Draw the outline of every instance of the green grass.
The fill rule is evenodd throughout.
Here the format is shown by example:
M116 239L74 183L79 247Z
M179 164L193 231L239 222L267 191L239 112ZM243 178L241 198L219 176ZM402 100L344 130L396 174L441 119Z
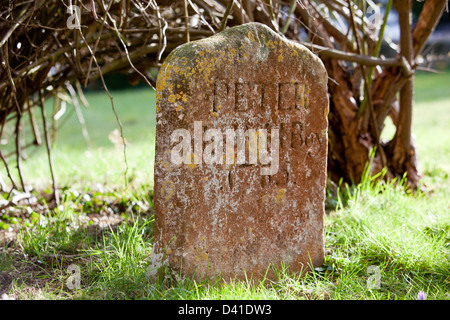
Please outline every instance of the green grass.
M302 278L290 274L288 270L278 270L278 280L261 283L249 281L236 281L229 284L218 282L212 285L174 276L161 277L156 281L147 278L146 272L153 239L153 217L145 214L121 214L122 221L97 233L89 232L89 213L79 208L88 206L81 196L68 198L61 209L47 217L42 216L20 233L19 242L25 253L41 262L38 266L47 271L41 277L59 285L57 290L47 283L47 288L42 295L47 299L72 298L95 299L416 299L418 291L426 291L428 299L447 299L450 286L450 223L448 190L443 190L443 195L437 198L421 193L415 195L407 194L401 184L374 184L368 179L364 183L346 193L345 206L340 200L337 210L327 215L325 232L327 253L325 265ZM68 265L64 260L73 255L71 263L79 265L81 269L82 284L80 290L72 291L63 286L68 277L64 275ZM380 287L369 290L367 283L372 274L367 271L371 265L380 268ZM18 298L28 298L23 285L11 289L10 293ZM4 255L1 262L11 268L8 258Z
M413 119L413 130L418 148L420 163L420 170L425 174L429 176L446 176L450 171L450 136L449 132L450 114L449 110L450 100L450 92L447 85L450 81L450 72L443 74L420 74L416 76L415 88L416 87L414 112Z
M339 297L350 298L355 290L355 278L348 277L353 271L356 277L367 275L367 268L371 265L378 266L381 270L381 288L370 293L377 299L413 299L419 291L425 291L430 299L444 299L449 290L450 264L449 256L450 250L450 222L448 192L444 189L442 196L431 198L427 195L421 193L414 195L405 192L402 185L371 183L367 181L356 188L345 206L340 205L334 214L327 218L327 238L326 243L330 246L332 253L327 259L336 267L345 270L348 288L350 292L339 293ZM359 284L365 287L365 283Z
M90 148L82 133L82 128L78 119L73 105L68 104L65 113L57 122L57 129L56 139L52 139L52 155L57 183L61 186L72 186L78 188L83 188L87 186L95 188L101 187L110 190L125 186L124 179L125 171L129 183L136 185L148 184L153 186L153 174L155 127L155 93L151 90L143 89L112 92L114 104L123 128L123 133L127 143L126 152L128 171L124 161L123 145L120 136L120 127L113 111L110 99L104 91L86 93L89 104L88 108L81 107L87 130L89 134ZM23 161L22 168L25 183L40 188L50 184L50 174L47 154L44 146L38 147L31 147L25 150L24 154L29 160ZM7 139L13 136L14 128L12 123L5 128L6 145L2 146L2 150L12 151L15 143L14 139ZM53 98L45 104L47 123L52 124ZM31 130L28 125L24 125L24 139L23 146L33 141ZM15 181L19 183L19 178L13 164L11 168ZM42 120L41 114L36 114L36 120L40 125ZM4 182L8 182L3 167L1 171ZM27 114L23 120L23 124L29 124L29 118ZM42 124L40 126L40 134L44 144ZM114 136L111 141L110 134Z
M152 187L153 183L154 115L154 93L147 90L113 92L115 105L124 126L125 137L128 141L128 189L124 184L123 152L108 140L108 134L118 127L108 97L103 93L91 93L86 96L92 106L83 110L93 146L88 152L74 113L59 132L53 152L58 183L62 188L63 202L55 210L47 210L46 194L37 194L37 205L30 207L25 204L12 209L0 219L8 229L17 230L17 239L0 248L0 269L11 276L12 284L5 289L9 295L18 299L306 299L416 299L419 291L427 292L427 299L450 299L450 221L449 172L450 144L448 131L450 95L446 85L450 80L450 73L440 75L419 73L416 77L416 86L413 130L419 152L425 192L414 194L406 193L401 181L389 183L377 183L368 177L357 187L341 188L338 198L331 199L338 205L325 216L325 245L327 253L324 266L302 277L295 276L287 269L277 270L278 278L274 281L256 282L250 281L218 282L210 284L170 275L149 280L146 273L153 241ZM29 183L42 183L42 187L49 188L48 164L45 152L39 149L22 167ZM81 273L81 287L75 291L67 288L67 269L70 264L79 265ZM376 276L380 281L378 287L370 289L367 283ZM369 272L376 267L380 273Z

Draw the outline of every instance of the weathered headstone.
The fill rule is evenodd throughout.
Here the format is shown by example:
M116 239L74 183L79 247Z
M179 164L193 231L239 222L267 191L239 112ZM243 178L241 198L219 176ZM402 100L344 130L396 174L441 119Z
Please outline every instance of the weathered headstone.
M219 276L226 280L235 278L273 276L272 269L282 263L294 272L306 271L311 265L322 265L324 257L323 222L326 179L328 107L327 86L327 73L321 61L306 48L284 39L262 24L251 23L228 29L206 39L185 44L174 50L164 62L157 80L157 117L155 173L155 239L149 272L153 273L162 266L168 266L187 276L194 274L200 278Z

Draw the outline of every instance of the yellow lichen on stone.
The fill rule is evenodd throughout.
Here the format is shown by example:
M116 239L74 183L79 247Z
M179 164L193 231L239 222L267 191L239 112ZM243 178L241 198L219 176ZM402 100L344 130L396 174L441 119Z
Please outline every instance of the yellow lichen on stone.
M283 189L279 189L275 196L274 194L273 201L273 203L278 204L282 203L284 201L286 190L285 188L281 188Z
M290 49L290 53L291 57L298 57L299 55L298 51L294 48L291 50Z
M198 263L200 257L200 260L205 261L208 259L208 254L207 254L205 249L206 247L206 239L203 237L202 237L199 242L198 246L196 248L197 255L195 257L195 262L196 260Z
M208 254L204 253L203 252L200 256L200 257L202 261L206 261L208 258Z
M169 172L173 171L173 167L171 166L169 162L164 162L163 164L164 168L163 166L164 171Z
M299 106L299 107L304 108L305 106L305 96L304 98L305 90L305 85L300 85L300 90L298 95L299 99L297 102Z
M174 184L172 181L168 180L165 180L163 184L161 190L161 196L167 200L167 201L171 199L175 192Z
M163 169L164 171L169 172L173 171L174 168L171 163L167 162L169 161L160 160L159 163L159 167ZM170 149L169 154L173 151L171 150Z
M196 155L193 153L191 153L187 155L186 163L187 165L190 169L194 169L196 167L196 163L195 165L197 159Z
M279 49L280 54L279 54L278 58L278 62L281 62L283 59L283 50L281 49Z
M227 170L226 158L226 154L223 154L222 157L222 168L223 170Z
M255 41L255 38L252 32L250 30L247 35L250 41L253 41L251 42Z
M269 40L269 41L265 43L266 46L271 48L274 49L275 49L275 46L273 42L271 41L273 40Z
M168 101L171 103L174 103L176 100L176 95L174 94L170 94L169 99L168 97Z
M310 94L309 86L305 85L305 88L303 96L304 96L304 103L305 103L304 107L307 109L308 109L309 103L309 92Z

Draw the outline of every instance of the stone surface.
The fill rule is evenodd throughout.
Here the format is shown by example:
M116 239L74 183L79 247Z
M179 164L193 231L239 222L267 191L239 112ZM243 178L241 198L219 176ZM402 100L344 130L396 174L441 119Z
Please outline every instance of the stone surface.
M207 39L185 44L174 50L164 62L157 79L157 117L155 173L155 241L148 273L153 274L163 265L189 276L195 273L198 278L212 278L218 275L226 280L245 277L262 278L266 273L269 278L273 276L272 266L279 266L282 262L294 272L305 271L312 261L314 266L322 265L324 257L323 223L326 176L328 110L327 75L322 62L305 47L282 38L263 24L252 23L228 29Z

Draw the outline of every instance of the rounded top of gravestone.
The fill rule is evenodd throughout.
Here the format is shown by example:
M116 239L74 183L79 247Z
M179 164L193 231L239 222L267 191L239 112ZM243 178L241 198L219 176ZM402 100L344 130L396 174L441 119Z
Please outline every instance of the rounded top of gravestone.
M170 77L174 81L174 73L183 78L203 79L206 85L210 85L218 76L223 79L240 81L239 77L233 80L234 76L240 75L241 81L245 81L246 75L250 73L255 80L268 81L272 78L276 81L286 77L285 81L290 81L300 74L308 74L313 82L320 86L327 86L327 73L322 61L307 48L278 34L264 24L253 22L226 29L210 37L203 39L186 43L173 50L164 62L161 68L161 74L158 78L157 91L168 89L166 80ZM283 68L279 66L288 66Z

